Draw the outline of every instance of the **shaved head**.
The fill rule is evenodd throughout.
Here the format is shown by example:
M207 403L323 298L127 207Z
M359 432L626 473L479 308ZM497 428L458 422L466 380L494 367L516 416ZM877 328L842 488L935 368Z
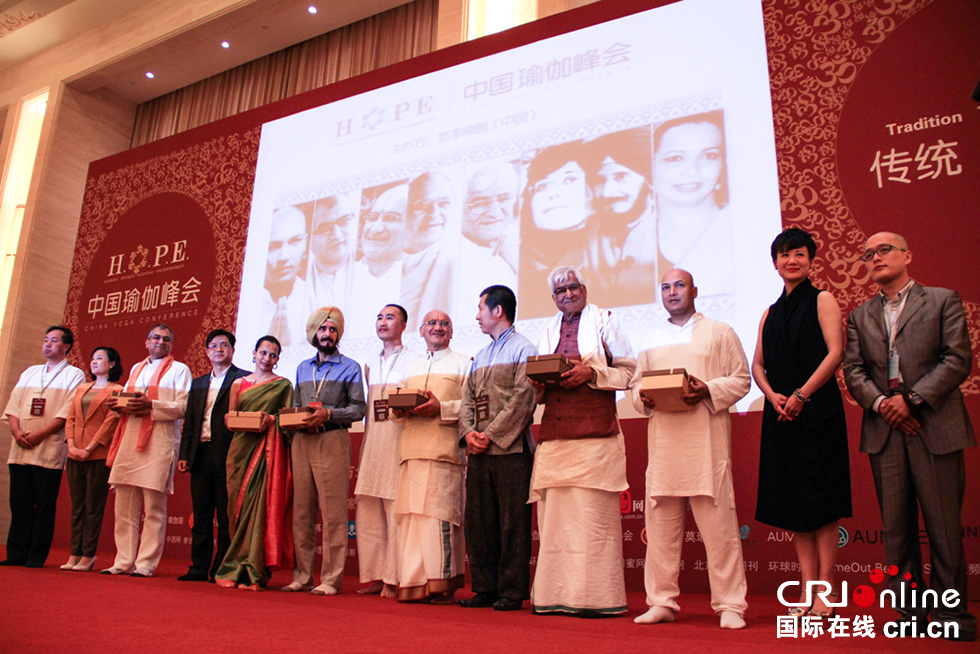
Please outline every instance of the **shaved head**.
M898 246L903 249L908 249L908 244L905 238L896 233L884 231L872 235L867 241L868 247L874 241L876 245L884 244L885 243Z
M692 273L680 268L673 268L664 273L661 279L661 282L670 281L674 281L680 279L685 281L689 286L694 287L693 278Z
M666 272L662 277L660 286L663 305L671 317L670 321L675 324L681 326L685 324L696 311L694 302L698 294L697 288L694 286L693 277L688 271L679 268L675 268Z
M892 232L880 232L869 236L862 259L866 258L865 265L872 280L878 283L884 293L890 297L903 288L909 281L908 267L912 260L912 254L909 250L907 242L902 236Z

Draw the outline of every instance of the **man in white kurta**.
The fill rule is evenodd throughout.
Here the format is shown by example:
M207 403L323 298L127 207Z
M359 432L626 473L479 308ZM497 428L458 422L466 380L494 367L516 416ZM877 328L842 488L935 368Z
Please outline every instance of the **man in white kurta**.
M398 305L387 305L377 315L376 330L383 347L377 358L364 366L368 387L368 409L364 436L362 441L355 494L357 503L356 516L356 527L360 582L371 584L357 592L364 593L379 593L384 597L394 597L398 582L397 555L397 532L394 508L398 489L399 461L399 442L403 425L393 420L387 402L388 395L400 384L407 363L418 355L403 348L401 339L407 323L407 316L404 309Z
M580 273L571 267L558 267L547 278L558 312L538 340L538 351L542 354L563 353L574 365L555 386L535 384L538 402L545 404L530 486L530 502L536 502L540 542L535 577L530 596L534 613L564 612L588 617L626 613L627 607L623 569L620 493L627 489L625 447L616 412L616 391L627 389L637 365L630 344L614 315L587 302L587 289Z
M193 376L188 367L172 359L173 331L163 324L152 327L146 341L149 357L136 364L131 371L125 391L140 393L136 398L110 398L109 405L123 413L107 461L111 468L109 483L115 492L115 536L116 555L113 565L101 572L114 575L127 574L137 577L152 577L163 553L167 517L166 496L173 492L173 479L181 433L181 425ZM145 511L146 517L140 530L140 512Z
M426 315L420 330L427 347L426 355L415 359L406 366L402 388L420 390L428 396L428 401L409 412L399 412L398 418L406 420L400 446L401 467L398 494L395 505L398 533L399 601L431 601L435 603L450 603L456 590L464 585L465 553L462 522L463 512L463 474L464 454L458 443L458 422L460 401L471 360L451 350L452 324L450 317L442 311L431 311Z
M7 541L6 558L0 565L24 565L28 567L42 567L48 555L54 534L57 499L68 450L65 440L65 425L75 388L86 379L82 370L68 364L66 357L74 342L72 331L63 325L47 329L42 351L47 363L30 367L22 373L13 390L2 417L10 426L12 437L8 463L10 478L10 500L11 513Z
M645 564L645 585L649 610L634 621L643 624L672 621L680 608L678 579L686 513L689 502L705 545L713 611L720 615L721 628L743 629L747 589L733 491L731 463L731 424L728 409L746 394L751 386L748 364L739 339L730 325L705 318L693 308L697 290L689 273L676 269L666 272L661 281L662 300L671 318L653 331L647 348L642 349L631 385L634 406L650 418L648 426L648 464L646 474L646 527L648 541ZM683 367L690 376L690 392L682 397L689 411L661 411L639 393L644 372Z

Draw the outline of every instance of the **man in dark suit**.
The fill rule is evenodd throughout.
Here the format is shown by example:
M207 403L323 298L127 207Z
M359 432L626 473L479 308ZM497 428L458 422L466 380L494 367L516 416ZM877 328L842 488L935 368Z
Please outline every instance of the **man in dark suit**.
M232 434L225 426L224 418L229 406L229 390L235 380L250 373L233 366L235 336L227 331L219 329L210 332L206 339L207 355L212 364L212 371L192 380L183 426L177 470L192 473L190 482L193 511L191 565L188 572L177 578L182 581L212 581L230 544L228 502L225 464ZM214 546L213 527L215 515L218 523L217 546Z
M855 309L849 316L844 364L845 380L852 395L864 409L860 451L868 452L883 520L886 561L899 569L890 582L900 619L894 624L896 635L924 634L928 613L933 620L956 628L942 631L947 638L975 640L977 619L967 610L967 572L961 534L961 512L965 488L964 448L977 444L959 387L972 367L971 345L962 303L956 291L922 286L910 279L907 267L913 258L904 237L884 231L869 237L862 259L881 292ZM947 589L959 593L954 601L924 608L921 593L927 588L923 580L918 521L920 506L929 540L932 567L930 583L941 599ZM920 593L913 606L912 593Z

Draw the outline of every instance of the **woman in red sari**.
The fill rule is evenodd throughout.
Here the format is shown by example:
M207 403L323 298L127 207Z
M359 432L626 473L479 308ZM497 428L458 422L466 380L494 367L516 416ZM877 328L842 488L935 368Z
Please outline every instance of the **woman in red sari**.
M292 479L288 448L275 416L280 409L292 405L292 386L288 380L274 373L281 349L279 341L273 336L263 336L256 344L254 353L255 373L234 382L230 390L229 411L262 412L261 430L257 432L238 431L234 434L227 458L227 475L231 544L216 575L216 584L222 587L260 590L267 585L273 568L292 568L293 551L291 518Z

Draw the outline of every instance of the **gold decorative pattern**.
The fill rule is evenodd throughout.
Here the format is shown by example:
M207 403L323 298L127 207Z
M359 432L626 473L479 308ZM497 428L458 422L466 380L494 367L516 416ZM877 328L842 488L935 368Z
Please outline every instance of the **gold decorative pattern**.
M65 324L74 329L78 327L84 282L99 247L121 216L146 198L161 193L178 193L189 197L205 211L215 240L215 276L211 282L210 304L206 307L200 332L192 337L185 361L194 371L206 370L209 365L205 355L204 340L207 329L220 325L234 325L237 315L238 298L258 149L260 126L247 131L229 134L117 168L113 171L90 177L86 187L66 305ZM126 262L137 267L140 261ZM83 363L79 357L76 365Z
M782 219L784 225L801 227L814 235L821 255L814 264L814 284L832 291L846 313L878 292L859 256L868 235L857 222L845 202L836 162L836 137L845 100L859 72L875 50L901 23L931 4L933 0L854 0L831 2L808 2L801 0L764 0L764 14L777 151ZM974 303L964 302L976 362L980 340L980 308ZM980 375L975 367L963 386L964 394L980 394Z

